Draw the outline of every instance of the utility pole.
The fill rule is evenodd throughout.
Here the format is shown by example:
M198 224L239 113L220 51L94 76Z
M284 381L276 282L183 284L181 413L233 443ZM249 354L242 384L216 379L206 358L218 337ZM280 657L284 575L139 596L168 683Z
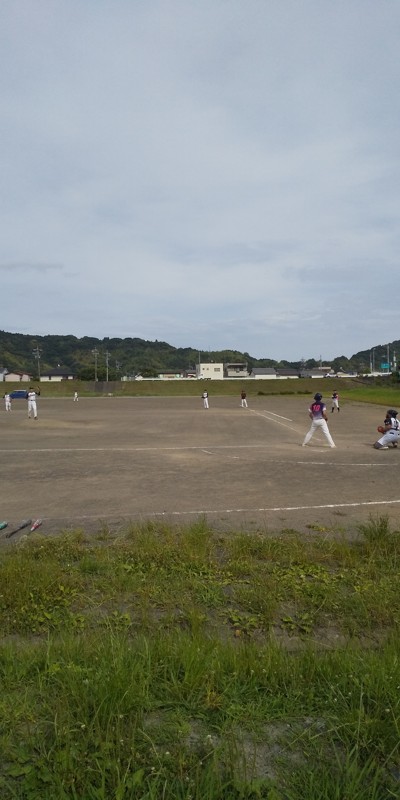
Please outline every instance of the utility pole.
M98 352L97 348L94 348L92 351L93 356L94 354L95 374L95 381L96 383L98 379L97 374L97 364Z
M109 376L109 360L110 354L107 350L105 354L106 366L106 382L108 382Z
M37 366L38 380L40 383L40 360L41 352L38 345L37 344L33 351L33 354L37 361Z

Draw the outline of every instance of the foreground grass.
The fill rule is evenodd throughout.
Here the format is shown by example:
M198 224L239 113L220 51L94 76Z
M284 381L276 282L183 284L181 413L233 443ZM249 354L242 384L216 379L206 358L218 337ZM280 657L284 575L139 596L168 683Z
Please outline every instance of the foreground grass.
M168 799L268 798L272 800L383 800L400 796L400 649L398 636L400 617L399 567L400 533L389 529L387 517L379 517L360 527L360 539L352 543L330 536L330 531L312 530L308 541L292 530L273 537L261 533L220 535L201 520L188 528L177 529L155 523L130 527L116 536L104 529L89 541L82 532L67 533L56 538L22 538L19 545L3 551L0 569L0 677L1 681L0 750L0 798L23 798L105 800L135 798Z

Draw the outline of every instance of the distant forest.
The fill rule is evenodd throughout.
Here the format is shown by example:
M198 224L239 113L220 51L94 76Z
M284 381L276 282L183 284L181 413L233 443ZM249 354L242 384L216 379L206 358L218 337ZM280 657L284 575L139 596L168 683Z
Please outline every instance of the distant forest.
M104 380L108 369L109 380L117 380L123 376L134 376L139 373L144 377L153 377L164 371L181 371L185 369L194 369L197 362L247 362L249 370L255 367L270 367L300 369L317 367L321 363L313 358L299 361L278 361L268 358L256 359L248 353L234 350L200 351L194 348L176 348L165 342L144 340L139 338L106 338L100 339L89 337L78 338L72 335L55 335L37 336L0 331L0 367L13 371L25 371L37 377L39 367L41 373L59 367L67 368L83 380L93 380L96 360L98 380ZM371 367L378 372L387 361L388 353L391 364L396 360L396 354L400 352L400 339L389 344L381 345L355 354L350 358L339 356L328 363L336 373L341 369L345 371L368 372Z

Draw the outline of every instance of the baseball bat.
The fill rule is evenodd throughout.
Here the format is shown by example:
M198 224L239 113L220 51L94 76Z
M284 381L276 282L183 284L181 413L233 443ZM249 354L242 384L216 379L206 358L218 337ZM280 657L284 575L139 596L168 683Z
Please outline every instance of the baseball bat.
M27 519L22 522L18 527L10 531L6 534L6 538L9 538L16 533L32 524L32 520L31 519Z

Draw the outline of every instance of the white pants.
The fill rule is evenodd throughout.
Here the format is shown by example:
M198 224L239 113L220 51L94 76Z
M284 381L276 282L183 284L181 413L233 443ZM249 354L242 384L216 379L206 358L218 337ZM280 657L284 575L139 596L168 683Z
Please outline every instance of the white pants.
M304 439L303 445L305 445L309 442L313 435L317 430L321 430L321 431L329 443L330 447L336 447L331 436L329 430L327 423L325 419L313 419L309 430Z
M246 408L248 407L247 400L246 398L242 398L241 401L241 407L246 407Z
M377 444L384 446L388 446L390 444L397 443L400 437L400 432L397 430L391 429L384 434L381 438L377 440Z
M209 408L209 402L207 397L203 398L203 400L204 408L207 409Z
M37 416L37 405L35 400L28 400L28 417L31 417L33 411L33 415L35 419Z
M335 406L339 411L339 402L337 398L333 398L335 399L332 399L332 410L334 410Z
M7 411L11 411L11 401L5 401L5 410Z

